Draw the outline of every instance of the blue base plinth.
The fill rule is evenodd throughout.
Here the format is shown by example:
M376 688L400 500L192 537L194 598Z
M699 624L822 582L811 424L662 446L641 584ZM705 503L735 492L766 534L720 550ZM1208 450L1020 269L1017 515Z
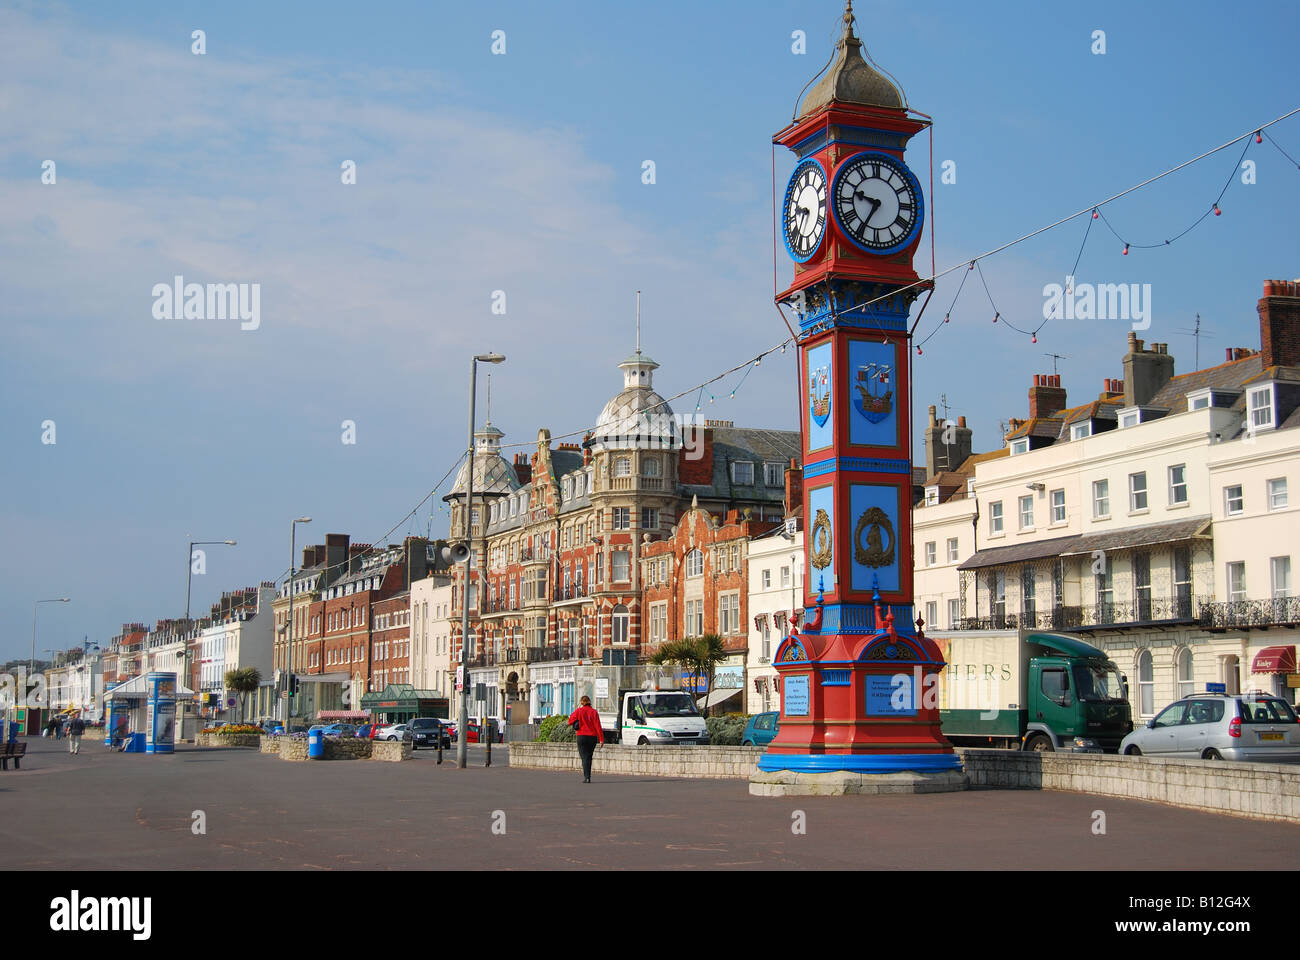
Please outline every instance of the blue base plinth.
M847 772L869 774L899 773L905 771L923 772L962 771L960 759L954 754L783 754L765 753L757 763L758 770L766 772L789 771L799 773Z

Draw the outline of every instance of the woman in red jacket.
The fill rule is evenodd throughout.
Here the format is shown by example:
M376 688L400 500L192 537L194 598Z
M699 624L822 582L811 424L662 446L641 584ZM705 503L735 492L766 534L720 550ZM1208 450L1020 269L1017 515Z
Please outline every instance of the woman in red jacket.
M592 762L597 742L604 743L603 731L599 714L592 706L589 696L583 696L580 701L580 706L568 717L568 723L575 728L577 745L583 768L584 782L590 783Z

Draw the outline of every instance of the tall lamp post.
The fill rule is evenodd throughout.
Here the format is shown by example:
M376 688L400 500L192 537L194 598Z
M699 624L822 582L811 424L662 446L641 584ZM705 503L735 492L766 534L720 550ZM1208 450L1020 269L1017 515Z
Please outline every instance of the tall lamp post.
M287 736L290 732L290 715L292 680L291 672L292 666L294 579L296 575L296 526L301 523L311 523L313 518L304 516L294 519L291 523L291 565L288 583L289 600L284 667L281 674L284 678L284 687L282 699L284 705L283 720L284 732Z
M188 674L189 634L193 631L190 619L190 608L193 565L193 548L197 545L237 545L235 540L231 539L217 541L189 541L187 553L187 594L185 612L185 627L186 635L182 642L177 681L178 687L189 680ZM184 736L182 715L182 728L180 736Z
M69 603L71 598L63 597L35 601L33 609L33 627L31 653L29 664L28 677L26 683L30 684L31 678L34 673L34 656L36 647L37 613L40 603ZM29 711L26 715L27 734L31 735ZM25 706L29 709L30 705L26 704L28 688L23 690L23 698Z
M506 359L502 354L488 353L472 357L470 392L469 396L468 461L465 508L462 517L467 553L464 584L461 597L462 607L461 664L461 691L458 697L457 724L457 767L463 769L467 766L468 706L470 693L468 677L469 588L473 554L472 527L475 440L474 436L475 424L476 376L478 362L500 364ZM486 729L486 717L483 724Z

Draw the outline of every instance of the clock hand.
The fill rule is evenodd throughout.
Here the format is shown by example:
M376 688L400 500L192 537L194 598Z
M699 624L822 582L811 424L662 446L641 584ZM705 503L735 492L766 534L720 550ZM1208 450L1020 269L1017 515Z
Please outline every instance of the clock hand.
M855 191L854 196L856 198L864 200L872 204L871 212L864 219L864 223L869 222L870 220L878 210L882 204L881 200L869 196L859 191Z

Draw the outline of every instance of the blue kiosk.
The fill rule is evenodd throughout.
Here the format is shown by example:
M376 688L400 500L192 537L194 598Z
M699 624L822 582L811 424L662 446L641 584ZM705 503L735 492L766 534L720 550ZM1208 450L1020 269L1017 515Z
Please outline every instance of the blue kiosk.
M104 694L107 704L106 745L124 752L167 754L174 752L177 720L177 705L179 701L193 698L193 691L180 685L174 672L152 671L125 682L109 686Z

